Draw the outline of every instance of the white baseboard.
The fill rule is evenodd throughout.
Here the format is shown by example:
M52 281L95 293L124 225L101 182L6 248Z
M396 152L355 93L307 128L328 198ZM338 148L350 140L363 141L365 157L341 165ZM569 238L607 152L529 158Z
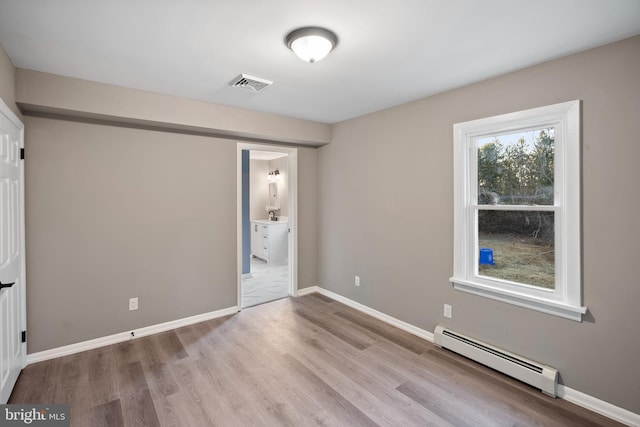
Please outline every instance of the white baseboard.
M302 296L307 295L313 293L320 293L320 288L317 286L312 286L301 289L298 289L297 292L297 296Z
M145 327L94 339L26 355L26 365L46 360L73 354L92 349L117 343L170 330L204 321L234 314L238 312L238 307L231 307L214 311Z
M558 397L595 412L629 426L640 426L640 415L614 405L607 402L560 384L558 384L557 393Z
M557 395L558 397L629 426L640 426L640 415L614 405L561 384L558 384ZM433 333L410 324L383 313L350 299L318 286L312 286L299 291L297 296L301 296L316 292L383 321L431 342L433 342Z
M433 333L395 318L357 302L325 289L317 286L315 291L337 301L387 323L398 328L424 339L433 343L434 337Z

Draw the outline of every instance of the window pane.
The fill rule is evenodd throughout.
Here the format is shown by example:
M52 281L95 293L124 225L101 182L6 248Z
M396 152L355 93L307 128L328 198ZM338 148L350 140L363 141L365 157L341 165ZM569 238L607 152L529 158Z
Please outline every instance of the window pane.
M502 279L551 289L555 288L554 212L518 211L488 211L478 210L478 219L479 275Z
M523 205L554 205L554 149L555 144L553 127L533 130L478 138L476 139L478 166L478 204Z

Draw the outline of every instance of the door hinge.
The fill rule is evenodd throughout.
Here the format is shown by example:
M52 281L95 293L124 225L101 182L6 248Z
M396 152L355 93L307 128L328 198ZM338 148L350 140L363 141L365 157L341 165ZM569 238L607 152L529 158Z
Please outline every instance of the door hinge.
M26 331L22 331L21 334L21 341L22 343L26 343Z
M20 159L23 160L24 160L25 157L25 153L24 148L21 148L20 151Z

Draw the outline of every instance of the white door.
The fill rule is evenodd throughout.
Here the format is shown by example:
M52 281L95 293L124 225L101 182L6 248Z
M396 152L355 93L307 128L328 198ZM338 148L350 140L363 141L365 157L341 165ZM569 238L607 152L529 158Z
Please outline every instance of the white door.
M24 231L23 162L20 157L23 146L23 125L11 110L0 99L0 404L6 403L19 374L25 363L26 344L22 343L22 333L26 323L24 251Z

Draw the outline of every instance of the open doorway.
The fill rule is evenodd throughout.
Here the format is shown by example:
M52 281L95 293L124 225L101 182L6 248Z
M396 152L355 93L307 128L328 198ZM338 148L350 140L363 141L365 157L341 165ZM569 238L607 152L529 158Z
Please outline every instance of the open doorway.
M251 144L239 144L239 238L239 264L238 301L239 308L245 308L293 295L297 287L295 272L295 238L296 162L297 158L295 149L270 147Z

